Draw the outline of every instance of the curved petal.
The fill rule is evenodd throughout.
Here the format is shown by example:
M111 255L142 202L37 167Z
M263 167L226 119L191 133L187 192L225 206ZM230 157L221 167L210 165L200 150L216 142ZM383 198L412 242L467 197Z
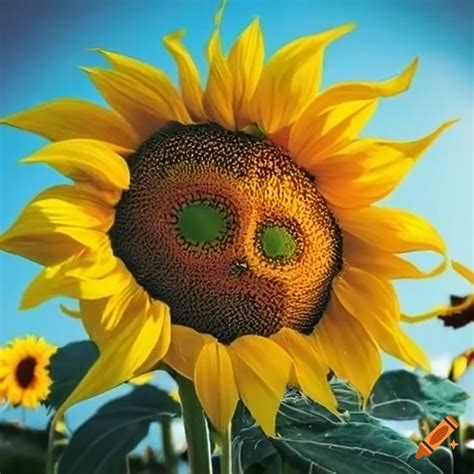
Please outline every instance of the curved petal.
M470 367L474 362L474 347L468 349L454 359L452 362L449 375L449 379L453 381L458 381Z
M204 345L216 341L211 335L202 334L190 328L183 326L173 324L171 328L171 340L169 350L164 358L164 362L183 376L189 379L193 380L196 361Z
M408 89L412 80L418 64L417 57L402 73L390 79L378 82L365 82L343 83L333 86L322 92L316 100L314 106L322 112L329 108L344 102L359 100L369 100L396 95Z
M384 198L391 193L408 173L416 162L439 135L454 122L450 121L443 124L430 134L418 140L407 142L384 142L371 139L362 139L351 143L330 156L320 159L316 156L309 170L316 175L319 189L329 202L336 206L347 208L364 207Z
M11 236L7 233L0 237L0 249L6 252L21 256L27 259L46 266L53 266L58 264L87 248L97 248L102 240L104 234L93 230L68 227L57 227L52 231L42 227L44 233L33 234L29 233L23 235L19 234ZM39 231L42 229L35 229Z
M140 370L158 348L158 353L165 353L166 338L163 338L162 331L168 327L162 319L170 316L160 313L149 312L149 308L142 308L140 312L136 313L133 318L128 319L127 324L115 337L110 339L109 343L102 347L98 359L68 398L58 410L55 417L61 417L68 408L74 404L109 390L120 384L129 380L140 374ZM159 361L155 360L155 364Z
M203 91L200 82L199 73L192 57L184 46L181 41L184 35L184 30L179 30L163 38L163 43L174 59L177 65L183 100L190 114L195 121L205 121L207 118L203 106Z
M356 318L373 337L377 343L385 352L398 358L413 366L417 366L429 371L429 363L425 354L406 334L402 334L399 324L400 311L396 294L390 283L363 270L346 265L344 270L340 276L336 277L333 283L333 302L336 312L346 318Z
M364 127L375 111L377 105L377 101L354 101L341 104L321 114L319 107L313 107L317 99L308 106L291 127L288 144L288 150L300 166L304 167L311 171L315 168L317 162L351 141Z
M388 280L395 279L421 279L434 277L442 273L447 268L447 259L445 258L437 265L433 269L426 271L421 270L417 266L400 256L393 253L384 251L369 244L349 234L345 234L343 237L344 246L343 244L344 260L351 266L360 268L378 276Z
M399 253L429 250L445 255L446 249L444 242L435 228L427 221L413 213L390 208L369 207L349 210L333 207L332 209L338 220L341 228L346 232L375 247L388 252Z
M55 264L71 256L86 247L91 248L97 248L103 240L103 233L109 229L113 221L113 209L102 201L100 193L72 186L56 186L41 193L28 204L14 223L5 233L0 236L0 249L23 256L39 263Z
M412 159L408 158L399 152L388 147L374 143L369 140L358 140L339 151L338 154L316 162L311 170L318 182L318 188L325 198L333 205L345 208L354 208L367 206L387 196L399 183L403 177L407 174L413 163Z
M321 80L322 58L326 46L330 43L353 29L353 25L349 24L314 35L300 38L286 45L276 52L264 67L252 101L253 114L258 125L267 133L273 133L292 122L315 97Z
M267 436L274 436L276 415L287 384L290 378L292 366L291 360L287 353L276 343L266 338L259 336L242 336L231 343L229 350L234 370L235 378L241 399Z
M80 307L79 316L83 321L86 330L90 336L99 347L106 343L110 337L113 337L116 331L120 331L120 325L125 324L128 319L133 318L135 313L143 308L149 308L150 304L150 299L144 290L131 278L130 283L122 291L103 298L91 300L80 299Z
M77 299L99 299L123 291L129 283L131 276L122 263L116 259L107 243L95 250L86 250L55 266L45 267L33 280L23 294L20 309L30 309L56 296L65 296Z
M466 266L456 261L452 261L452 266L454 270L462 276L469 282L474 285L474 272Z
M168 351L171 340L171 325L170 308L164 302L153 300L151 303L148 313L148 317L156 321L156 330L159 332L160 336L152 350L145 361L136 369L135 374L136 375L140 376L147 373L152 370L156 370L158 364L164 357Z
M90 182L98 188L116 190L128 189L130 178L129 169L124 159L110 148L108 144L100 141L87 139L72 139L50 144L20 161L24 163L46 163L61 173L77 182Z
M459 121L455 119L444 122L440 125L431 133L419 139L411 141L385 141L378 139L377 142L392 148L415 160L421 157L436 139L447 129Z
M322 356L318 351L315 344L311 340L311 336L306 336L288 328L284 328L270 338L281 346L289 354L293 361L295 380L303 393L332 412L337 414L337 402L327 380L328 368Z
M96 49L111 65L115 70L136 81L153 94L160 103L165 116L182 123L190 123L190 117L178 91L166 73L161 70L139 60L124 55L101 49Z
M52 141L58 141L79 138L87 138L99 140L132 149L139 145L139 141L137 135L126 121L115 111L105 109L95 104L76 99L65 98L51 101L21 112L0 119L0 124L5 124L40 135Z
M195 365L194 377L196 392L199 400L204 410L209 417L215 429L223 434L228 429L237 405L238 399L238 394L231 360L227 348L219 342L212 342L204 346L200 352Z
M229 129L233 129L236 127L234 115L233 102L233 81L227 61L223 54L220 42L219 33L217 29L213 34L209 43L208 54L210 62L208 79L206 88L203 99L204 108L208 117L223 127Z
M381 319L396 325L399 320L400 311L397 296L393 287L389 282L361 269L352 267L346 264L342 272L334 278L332 286L334 294L337 298L350 314L364 313L364 315L369 315L370 319ZM336 313L339 308L333 308Z
M134 77L128 74L115 70L109 70L98 67L80 68L85 71L107 102L129 122L142 142L170 121L181 121L178 112L172 109L172 105L154 91Z
M322 319L315 328L314 339L316 345L323 355L328 366L342 379L347 379L361 394L365 400L369 395L381 371L381 361L378 347L373 338L361 324L354 318L345 317L338 309L333 300L331 300Z
M264 59L264 43L259 20L257 17L244 31L235 42L230 51L228 58L228 68L233 80L233 107L237 128L240 129L253 122L250 106L251 101L262 71Z
M416 315L412 315L402 314L400 319L404 322L412 324L426 321L437 318L447 318L458 314L470 309L474 306L474 296L472 294L460 299L460 301L452 304L451 306L440 306L433 309L429 311Z

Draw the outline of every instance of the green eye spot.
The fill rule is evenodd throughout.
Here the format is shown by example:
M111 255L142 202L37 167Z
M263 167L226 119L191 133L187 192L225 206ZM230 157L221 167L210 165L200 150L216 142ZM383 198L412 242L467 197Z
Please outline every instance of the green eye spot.
M297 249L297 243L293 235L283 225L273 224L264 227L261 231L259 237L263 252L268 259L277 260L287 260L293 257Z
M216 243L224 237L227 231L228 223L227 212L211 202L205 202L199 201L188 203L177 213L177 229L179 234L187 243L198 246Z

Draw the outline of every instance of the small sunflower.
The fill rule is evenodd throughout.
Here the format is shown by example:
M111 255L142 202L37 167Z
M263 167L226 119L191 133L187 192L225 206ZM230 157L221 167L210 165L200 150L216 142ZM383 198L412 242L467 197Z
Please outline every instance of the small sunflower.
M56 347L49 344L42 338L28 336L22 339L16 338L0 350L0 401L2 397L11 406L21 405L25 408L37 408L41 402L47 398L52 381L49 375L48 367L51 356L56 352Z
M392 192L428 147L452 122L447 122L420 140L404 142L357 137L382 98L406 91L416 70L416 59L398 76L379 82L347 82L319 91L324 51L330 43L352 30L353 24L302 37L282 47L265 63L263 37L258 19L250 23L226 54L220 44L220 12L207 49L208 71L206 87L202 87L197 67L184 45L181 30L164 37L164 45L176 62L181 89L177 89L162 70L114 52L97 50L111 66L83 68L112 109L73 99L60 99L2 119L5 124L42 135L53 142L22 161L48 164L74 182L45 190L28 204L16 222L0 237L0 247L45 266L26 291L20 307L29 309L57 295L79 300L77 315L100 350L100 357L61 409L148 371L160 360L194 382L202 406L217 429L225 431L240 398L267 434L273 434L277 409L286 386L291 383L333 412L338 408L326 378L330 370L351 382L365 399L381 370L380 349L418 368L429 366L423 351L401 330L399 304L391 279L424 278L440 273L446 267L446 245L430 223L409 212L374 205ZM442 255L441 264L425 273L400 255L414 251L431 251Z

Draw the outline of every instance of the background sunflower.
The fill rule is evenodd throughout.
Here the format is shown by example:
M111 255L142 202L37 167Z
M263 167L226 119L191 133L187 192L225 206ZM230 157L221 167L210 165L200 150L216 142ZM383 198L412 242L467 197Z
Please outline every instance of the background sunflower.
M404 185L406 189L416 190L416 200L404 190L396 195L391 202L399 207L410 208L428 217L440 227L447 239L449 248L456 249L456 257L468 262L471 257L465 243L472 241L465 233L466 226L462 214L456 215L451 209L465 206L466 198L447 191L439 195L439 203L435 206L423 196L425 189L442 189L441 185L447 182L456 183L456 189L469 189L469 183L463 182L469 174L458 157L462 155L463 129L467 124L462 124L458 130L453 131L451 137L440 140L436 153L439 157L446 156L444 160L438 159L436 168L426 159ZM331 25L343 23L349 19L357 20L361 27L357 34L359 39L350 44L358 54L352 54L343 46L334 45L326 69L325 81L330 82L346 78L345 70L351 70L351 77L373 77L374 56L383 57L386 53L389 44L395 52L391 57L391 62L376 69L381 78L391 74L395 66L402 66L409 59L401 53L411 38L401 38L399 33L395 35L382 21L377 27L369 25L368 18L361 22L357 18L361 11L343 12L337 9L314 12L308 11L308 6L304 4L300 12L292 12L298 35L324 29ZM401 137L422 135L430 125L435 125L447 116L459 115L460 111L455 97L462 103L462 88L443 83L435 69L439 66L437 60L427 64L423 50L418 50L423 57L425 70L421 69L416 83L408 98L399 98L396 104L384 105L368 134L394 136L393 129ZM67 64L64 68L60 67L60 81L56 75L54 83L50 78L52 71L50 66L47 78L43 71L44 82L36 81L35 88L36 97L32 96L33 92L25 93L26 89L33 90L28 81L30 75L37 78L42 76L18 68L11 77L23 76L20 81L6 98L5 110L1 110L3 116L25 105L38 102L46 96L67 95L76 93L72 69ZM18 200L2 214L2 228L11 221L21 205L47 182L53 183L57 180L54 175L38 168L36 173L20 193L18 190L18 180L24 179L25 174L13 169L14 158L1 163L6 168L4 174L15 178L5 180L2 198L2 203L10 202L9 196L18 196ZM127 38L126 43L122 44L118 37L112 37L111 31L117 30L111 27L109 32L110 36L104 39L97 33L93 40L89 35L78 43L72 44L72 38L77 42L79 37L71 35L75 25L68 33L62 25L57 27L61 32L53 30L51 34L56 34L54 40L64 36L71 41L67 46L67 51L79 51L84 44L107 44L112 48L126 51L154 62L153 58L156 53L156 48L150 46L143 50L144 45L149 43L142 38ZM188 27L190 36L188 37L190 45L200 45L205 42L208 29L204 29L201 37L196 31L196 21L208 22L213 12L214 5L210 5L207 11L188 4L183 21L177 21L173 16L173 11L164 6L160 14L160 24L183 24ZM38 327L35 332L46 334L49 339L59 342L80 338L77 325L54 317L50 320L55 329L50 332L43 329L47 324L46 313L53 309L54 305L39 309L37 315ZM440 295L445 287L458 288L459 294L467 291L456 277L445 276L437 282L421 283L416 301L405 300L406 310L414 312L438 302L428 297L434 286L440 290ZM15 281L5 278L2 294L11 296L11 300L6 301L5 314L14 314L16 301L22 288L29 279L34 271L23 263L3 255L7 275L9 268L22 269L21 281ZM278 30L283 37L278 38L278 44L295 37L295 26L281 20L289 14L285 6L279 6L268 15L265 6L255 5L251 8L265 16L265 27L267 31ZM224 31L224 40L235 37L235 33L241 30L247 20L254 12L248 10L249 6L231 4L226 13L226 27ZM5 154L10 157L24 156L37 147L38 140L14 134L12 138L5 137ZM99 8L96 19L81 17L77 21L89 31L94 31L92 23L103 15L110 14L110 21L117 21L126 12L119 7L113 12L109 11L105 5ZM462 31L456 30L442 47L448 52L451 62L455 57L456 41L462 42ZM2 318L2 330L0 343L23 329ZM65 41L52 41L53 45L39 45L37 53L39 59L43 53L52 51L59 56ZM157 7L150 4L133 17L131 21L145 22L154 15L148 15ZM437 354L441 338L441 331L436 335L436 327L434 322L431 334L433 349L432 354ZM411 121L402 115L403 111L416 110L417 106L424 120L419 120L413 112ZM412 17L413 25L420 29L416 15L407 16L406 12L396 10L404 21ZM440 103L440 90L449 90L450 103ZM67 12L67 18L78 18L73 5ZM272 50L277 46L277 38L267 35ZM82 56L74 59L74 63L89 63L90 59ZM366 57L359 52L367 50L366 44L371 44L371 54ZM450 341L453 345L453 353L461 344L453 337ZM423 41L418 38L411 43L423 49ZM29 56L23 66L33 67L34 63ZM433 87L433 75L441 82L439 87ZM374 45L373 38L379 38L384 47ZM456 167L453 167L449 156L457 156ZM33 316L28 318L28 329L32 330ZM169 32L169 28L158 31L157 37ZM371 10L370 14L377 18L382 12ZM201 46L194 46L193 52L197 57ZM455 65L455 70L463 76L463 68ZM428 103L436 103L432 111L427 111ZM339 70L333 66L339 63L345 65ZM400 117L392 113L400 107ZM66 7L62 6L54 10L56 14ZM325 19L319 23L314 21L315 17ZM156 32L158 27L150 25L150 30ZM416 337L417 331L424 332L425 328L413 331ZM390 17L390 13L385 11L382 16ZM430 124L426 120L427 116L434 122ZM87 97L88 93L81 92L82 97ZM96 96L90 93L90 98L96 100ZM437 100L431 99L430 90ZM443 351L451 350L444 345ZM23 12L18 16L28 17ZM50 93L44 92L51 86ZM64 23L64 17L57 24ZM424 81L431 87L424 87ZM399 64L395 65L395 59L399 60ZM143 31L147 29L140 23ZM442 12L439 18L445 18ZM406 294L412 291L410 286ZM20 56L15 50L16 58ZM43 28L40 24L35 28ZM426 191L426 195L434 195ZM432 20L435 26L437 20ZM414 98L420 102L414 103ZM464 84L462 78L459 83Z

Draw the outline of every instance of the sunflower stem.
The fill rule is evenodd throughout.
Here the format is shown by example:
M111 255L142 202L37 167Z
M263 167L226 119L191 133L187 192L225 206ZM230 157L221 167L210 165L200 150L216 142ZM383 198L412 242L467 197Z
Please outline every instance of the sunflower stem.
M232 474L232 437L231 424L222 436L222 442L221 463L221 474Z
M55 474L56 469L55 468L54 450L55 446L56 421L54 416L53 416L50 422L48 430L48 442L46 462L46 466L45 473L48 474Z
M212 474L212 470L210 446L209 433L207 422L195 391L193 382L177 374L176 373L175 377L178 384L183 413L183 418L188 449L188 460L191 474Z
M172 421L170 417L169 419L164 419L161 424L162 438L162 444L163 448L165 465L167 474L176 474L177 472L178 457L177 456L174 447L171 425Z

